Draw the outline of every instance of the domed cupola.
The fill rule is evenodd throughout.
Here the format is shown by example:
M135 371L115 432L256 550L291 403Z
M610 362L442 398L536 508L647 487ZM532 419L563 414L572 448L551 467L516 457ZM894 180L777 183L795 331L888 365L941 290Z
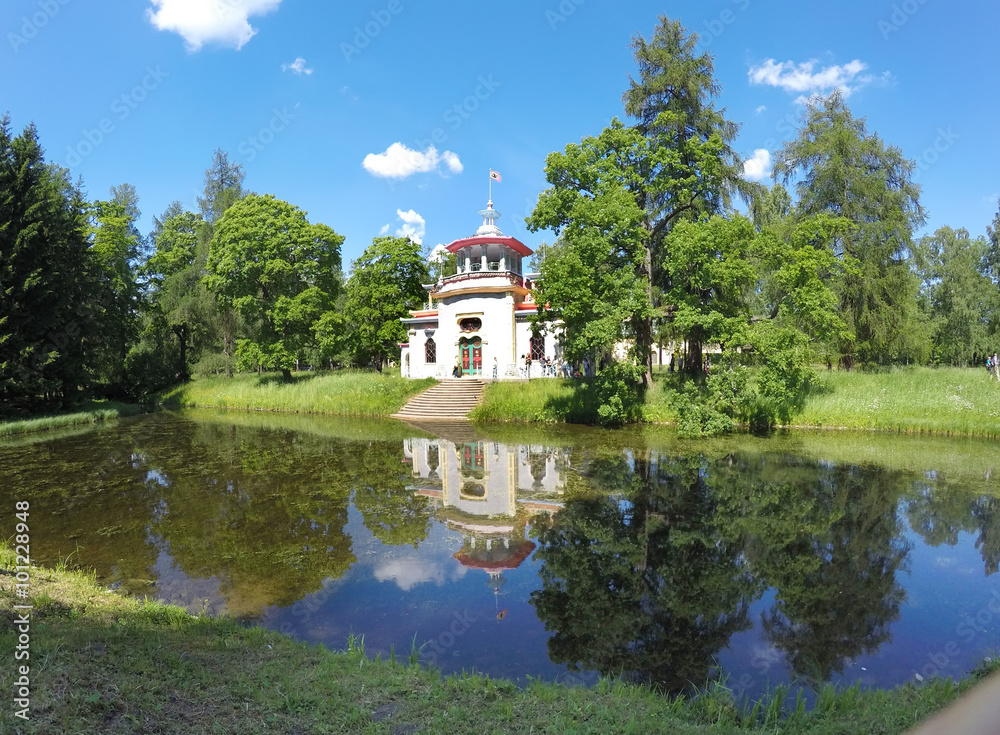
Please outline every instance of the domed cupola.
M483 217L483 223L476 232L477 237L487 236L488 237L502 237L502 232L496 224L496 220L500 218L501 214L493 208L493 203L491 199L487 204L487 208L478 212L479 215Z

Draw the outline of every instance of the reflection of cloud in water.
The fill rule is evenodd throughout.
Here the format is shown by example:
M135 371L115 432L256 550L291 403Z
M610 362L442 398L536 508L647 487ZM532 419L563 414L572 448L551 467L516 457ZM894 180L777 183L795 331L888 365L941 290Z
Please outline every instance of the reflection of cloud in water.
M227 612L226 601L220 590L220 580L214 575L208 578L192 578L176 565L172 557L167 550L161 549L153 569L156 576L156 597L158 601L182 607L193 613L199 613L204 610L211 615L221 615Z
M939 556L935 558L934 565L939 568L948 568L954 566L958 561L953 557L949 557Z
M432 582L438 586L442 585L447 581L455 580L465 575L466 569L458 565L452 571L450 575L441 564L433 562L426 562L413 558L393 559L374 569L374 577L381 582L389 580L394 581L401 590L408 591L420 584Z
M751 665L756 669L766 671L772 667L781 664L783 657L782 652L773 646L768 646L754 645L751 649Z

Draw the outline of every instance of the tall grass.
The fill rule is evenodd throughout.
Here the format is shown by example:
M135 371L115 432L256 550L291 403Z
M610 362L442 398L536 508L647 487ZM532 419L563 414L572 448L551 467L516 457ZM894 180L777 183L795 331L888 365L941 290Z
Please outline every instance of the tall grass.
M592 384L590 379L547 378L514 383L502 382L488 384L483 394L482 401L469 415L472 420L485 422L596 423L598 405L591 389Z
M46 415L28 419L0 423L0 438L33 432L47 431L60 428L97 423L139 413L141 409L134 405L109 401L91 401L81 405L81 409L71 413Z
M858 372L820 371L817 384L804 401L800 413L791 420L797 426L881 430L906 432L995 437L1000 436L1000 383L991 380L985 369L910 367L874 373Z
M412 380L372 371L340 371L332 373L318 372L296 373L290 382L284 382L279 374L243 374L228 378L221 376L199 378L164 393L159 397L159 404L170 407L185 406L343 415L348 416L387 416L399 410L409 398L433 385L433 379Z

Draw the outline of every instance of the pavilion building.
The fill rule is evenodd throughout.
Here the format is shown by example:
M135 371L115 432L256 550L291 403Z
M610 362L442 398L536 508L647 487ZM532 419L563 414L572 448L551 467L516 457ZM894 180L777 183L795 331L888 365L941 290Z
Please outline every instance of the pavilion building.
M533 251L516 238L503 235L496 223L501 214L493 208L492 199L479 214L484 222L473 236L457 239L445 248L457 256L457 272L425 287L429 293L427 308L410 312L411 317L402 319L408 330L408 342L400 344L402 376L412 378L451 378L457 364L460 375L504 379L528 377L524 372L525 356L531 356L533 366L532 376L541 375L538 365L544 356L561 363L562 355L557 329L552 325L533 331L528 317L537 312L534 294L533 274L524 272L524 266Z

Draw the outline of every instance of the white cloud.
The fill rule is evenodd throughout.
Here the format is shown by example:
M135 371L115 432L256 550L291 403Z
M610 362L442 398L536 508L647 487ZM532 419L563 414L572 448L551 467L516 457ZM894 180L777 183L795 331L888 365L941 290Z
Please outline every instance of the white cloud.
M408 237L418 245L422 245L422 239L425 233L425 221L423 217L412 209L404 212L403 210L397 209L397 215L403 223L401 227L397 229L395 234L400 237Z
M431 251L428 257L428 263L439 263L443 261L448 252L445 244L439 243Z
M766 149L756 149L752 157L744 161L744 167L743 174L744 178L753 181L759 181L769 176L771 167L771 157L770 152Z
M152 6L146 9L150 21L157 29L176 32L183 37L189 51L197 51L206 43L215 42L240 49L258 32L249 24L249 17L257 15L262 15L277 9L282 0L151 0Z
M440 586L450 580L455 580L464 576L466 568L459 566L449 574L443 566L437 563L428 563L424 561L412 558L401 558L391 560L373 570L374 577L380 582L389 581L394 581L402 591L407 592L414 587L421 584L430 583Z
M385 224L379 231L379 235L382 236L387 235L390 229L390 225L389 224Z
M462 173L463 167L457 155L449 150L439 154L436 148L431 146L423 152L411 149L396 141L382 153L365 155L362 166L370 173L376 176L387 178L405 178L411 175L436 170L442 163L453 173Z
M464 168L457 155L450 151L445 151L441 156L442 161L446 164L450 171L454 173L462 173Z
M298 75L304 74L311 75L315 71L311 68L306 67L306 60L301 57L297 57L293 63L289 64L282 64L281 69L284 71L291 71Z
M804 104L838 89L845 97L865 85L873 81L873 76L862 74L868 64L856 59L844 65L833 65L816 70L817 60L812 60L798 64L788 61L779 63L772 59L767 59L761 64L750 68L748 76L751 83L777 87L789 92L801 93L795 103ZM886 72L880 78L886 82L890 77Z
M763 113L767 109L765 105L760 105L755 109L755 113L759 115Z

